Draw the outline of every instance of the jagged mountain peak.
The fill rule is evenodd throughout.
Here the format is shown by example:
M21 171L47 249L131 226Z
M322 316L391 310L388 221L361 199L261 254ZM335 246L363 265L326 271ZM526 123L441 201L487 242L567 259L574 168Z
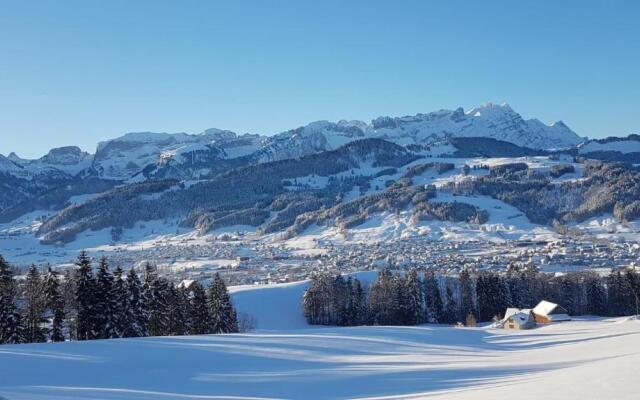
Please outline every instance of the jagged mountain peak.
M508 103L504 102L500 104L496 104L489 102L479 106L474 107L464 114L469 116L476 117L481 117L498 118L503 117L506 115L517 118L522 118L519 114L512 109Z
M228 130L223 130L215 128L210 128L202 132L199 136L203 138L209 139L215 141L223 141L234 140L239 136L235 132Z
M457 137L486 137L534 149L555 149L572 147L584 141L562 121L547 125L536 119L526 120L506 103L499 104L487 103L465 111L460 107L454 110L444 109L432 112L399 117L381 116L369 122L354 120L342 120L335 122L320 120L273 136L253 135L249 134L239 135L232 131L212 128L198 134L155 132L131 132L117 138L99 143L95 155L91 156L72 146L53 150L39 160L24 160L15 155L6 159L21 167L37 166L40 170L72 165L64 171L76 175L83 166L99 177L118 180L126 180L153 165L170 165L177 172L181 167L192 169L197 165L197 176L207 175L207 168L213 171L219 170L219 161L244 158L246 162L261 162L293 158L334 149L355 140L375 138L387 140L403 146L416 144L429 146ZM91 160L90 165L84 165L87 159Z
M11 152L6 158L11 161L14 162L20 162L25 160L23 159L16 154L15 152Z
M186 137L191 136L185 133L149 132L130 132L116 138L101 142L98 145L98 150L112 142L123 142L144 143L171 142L179 142L185 140Z
M40 160L41 162L48 163L54 165L72 165L77 164L81 162L86 158L90 156L90 154L81 150L78 146L67 146L51 149L47 155L43 156Z

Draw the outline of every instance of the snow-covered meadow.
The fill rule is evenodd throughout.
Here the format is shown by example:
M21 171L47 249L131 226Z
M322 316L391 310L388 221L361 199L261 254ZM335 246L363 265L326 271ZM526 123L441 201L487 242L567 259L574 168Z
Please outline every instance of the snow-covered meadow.
M13 400L64 399L254 399L407 398L492 399L517 393L520 399L582 399L597 398L634 399L640 386L634 368L640 361L638 343L640 324L637 320L614 319L610 320L580 320L519 332L478 328L457 328L436 326L398 327L326 328L262 332L247 334L112 340L53 344L4 346L0 348L0 396Z
M259 329L247 334L141 338L48 344L6 345L0 347L0 397L13 400L69 399L121 399L125 400L172 399L404 399L408 398L493 399L517 394L520 399L594 399L598 398L635 399L640 386L635 368L640 362L640 321L630 318L602 319L582 319L540 327L529 331L515 331L487 328L457 328L446 326L322 328L306 326L300 311L299 300L305 286L305 282L282 285L232 288L238 311L254 314Z

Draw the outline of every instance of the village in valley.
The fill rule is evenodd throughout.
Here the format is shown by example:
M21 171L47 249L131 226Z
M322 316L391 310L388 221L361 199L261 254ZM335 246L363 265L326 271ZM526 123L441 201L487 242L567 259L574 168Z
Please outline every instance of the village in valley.
M569 271L594 270L604 275L617 268L636 268L640 259L640 245L634 242L614 241L603 239L586 240L562 238L548 242L527 240L492 242L473 241L465 242L434 241L427 237L413 236L380 243L337 243L320 239L290 243L270 242L255 239L251 234L231 233L208 238L204 243L199 238L185 238L183 244L165 243L161 239L145 249L129 246L125 249L110 251L99 250L93 253L96 257L106 256L116 265L141 265L147 261L157 264L162 273L175 280L187 279L205 280L218 271L233 285L269 284L291 282L307 279L314 273L325 272L336 274L346 274L383 268L406 270L410 268L432 269L445 274L455 274L466 267L475 270L490 269L503 272L510 265L523 266L534 266L543 272L562 274Z
M358 236L357 229L333 235L305 235L289 240L283 240L276 234L265 237L257 234L251 227L232 228L223 233L200 235L195 232L176 234L151 234L149 238L133 240L129 242L93 245L87 247L88 253L94 258L107 257L113 265L140 267L147 262L155 264L164 276L178 282L183 279L207 281L215 273L221 273L231 285L255 285L292 282L307 279L315 273L347 274L383 268L405 270L410 268L431 269L443 274L457 274L461 269L505 271L508 266L532 266L543 272L560 274L573 271L592 270L604 275L615 269L639 267L640 245L635 239L636 234L619 235L614 232L607 232L596 235L585 234L578 236L563 235L547 232L528 238L504 239L497 236L489 240L471 235L461 235L453 240L447 240L427 234L411 234L383 240L366 232ZM23 241L32 234L30 230L7 229L0 229L0 239L7 246L16 246L12 255L17 267L27 268L30 264L49 264L63 269L73 265L76 253L74 248L33 245L27 253L12 243Z

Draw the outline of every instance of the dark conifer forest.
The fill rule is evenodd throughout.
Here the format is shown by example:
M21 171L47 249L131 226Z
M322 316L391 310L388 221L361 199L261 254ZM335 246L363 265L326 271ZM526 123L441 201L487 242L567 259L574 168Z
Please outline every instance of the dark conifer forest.
M486 270L477 272L465 270L455 276L439 276L429 269L420 272L416 269L393 273L387 269L382 270L368 288L355 277L334 276L324 273L314 274L303 298L304 314L309 324L346 326L369 325L414 325L424 323L443 323L448 324L491 321L502 318L507 307L534 308L542 299L562 305L572 315L621 316L637 314L640 296L640 274L630 269L616 270L607 276L601 276L592 271L571 272L557 276L529 268L521 269L510 267L504 272Z
M24 279L18 280L12 267L0 255L0 344L51 342L154 336L166 336L239 332L238 318L225 284L221 277L216 274L210 287L206 290L197 282L179 286L158 275L155 266L148 263L140 273L133 267L126 274L119 266L112 270L107 260L102 257L95 266L86 253L82 252L77 259L75 268L68 270L62 275L50 268L43 272L34 265L28 268Z

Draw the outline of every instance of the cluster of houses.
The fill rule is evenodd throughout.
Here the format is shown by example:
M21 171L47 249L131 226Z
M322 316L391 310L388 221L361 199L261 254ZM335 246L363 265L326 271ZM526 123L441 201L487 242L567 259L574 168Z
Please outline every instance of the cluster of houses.
M315 272L346 273L388 267L394 269L403 269L411 267L428 267L445 274L456 274L462 268L477 269L502 269L510 264L521 268L536 266L547 272L563 273L563 271L597 267L606 273L612 268L623 265L634 265L640 255L640 246L612 242L591 244L572 240L541 242L523 240L494 243L479 241L460 242L436 241L428 237L418 236L385 242L363 243L338 243L328 240L318 239L313 250L291 247L285 243L264 241L251 235L237 235L233 237L218 237L214 239L201 237L185 238L179 242L162 238L143 248L127 246L104 254L116 265L140 265L147 261L156 263L163 274L177 281L184 279L207 280L215 272L220 272L230 285L281 283L305 279Z
M537 306L532 309L528 309L508 308L503 319L496 323L494 326L506 329L517 329L515 330L531 329L537 326L537 324L546 324L555 322L566 321L571 319L566 309L558 304L543 300Z

